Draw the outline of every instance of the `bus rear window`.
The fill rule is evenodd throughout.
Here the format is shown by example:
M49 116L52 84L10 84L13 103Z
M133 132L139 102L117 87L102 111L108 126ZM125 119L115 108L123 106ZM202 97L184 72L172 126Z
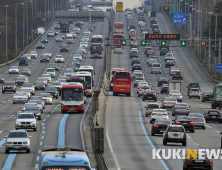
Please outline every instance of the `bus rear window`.
M114 38L118 38L122 39L123 37L123 35L114 35Z
M119 72L121 73L116 73L115 77L116 79L120 78L125 79L130 79L130 75L131 74L127 73Z

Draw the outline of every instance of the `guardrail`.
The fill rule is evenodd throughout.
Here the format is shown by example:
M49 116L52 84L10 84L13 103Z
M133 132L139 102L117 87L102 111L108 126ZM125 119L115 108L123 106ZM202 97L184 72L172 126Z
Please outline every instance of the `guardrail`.
M39 36L30 44L18 55L19 56L14 59L2 64L0 64L0 67L2 67L12 63L19 59L19 57L26 53L29 49L33 47L34 43L35 45L38 40L39 42L39 39L43 36L41 35ZM45 29L47 30L52 24L53 23L55 18L52 19L52 20Z

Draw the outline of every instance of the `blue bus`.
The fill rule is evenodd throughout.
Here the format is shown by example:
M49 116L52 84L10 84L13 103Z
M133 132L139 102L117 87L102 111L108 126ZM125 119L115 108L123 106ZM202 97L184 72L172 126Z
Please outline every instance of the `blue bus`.
M82 150L75 149L63 148L59 149L58 148L54 149L42 150L42 158L41 169L39 170L96 170L93 168L91 168L89 160L87 154Z

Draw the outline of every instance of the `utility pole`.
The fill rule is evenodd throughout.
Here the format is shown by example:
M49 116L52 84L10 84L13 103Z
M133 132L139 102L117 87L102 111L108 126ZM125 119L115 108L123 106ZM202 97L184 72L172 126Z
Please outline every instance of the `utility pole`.
M198 22L197 33L197 37L200 37L200 12L198 12ZM200 11L200 0L198 0L198 11Z
M219 38L219 44L218 57L218 63L221 64L221 38Z
M210 39L211 39L210 34L210 32L211 28L210 30L211 24L211 13L208 14L210 14L209 17L210 15L209 22L209 47L208 58L208 62L209 66L208 64L209 68L209 73L210 71L210 60L211 54L210 56L211 52L210 45L211 44Z
M7 64L7 59L8 51L7 53L8 47L8 43L7 30L7 11L8 5L5 5L6 9L6 62Z
M46 0L45 1L45 29L46 27Z
M48 6L47 19L47 24L49 24L49 0L48 1L48 5L47 8Z
M24 44L24 43L25 39L24 41L25 28L25 8L24 10L25 6L25 2L23 5L23 50L25 45Z
M216 44L217 32L217 14L215 14L216 19L215 28L215 46L214 50L216 51Z
M190 19L189 24L190 28L189 29L190 37L192 37L192 20L191 16L192 18L191 13L189 13L189 21Z
M17 3L15 6L15 57L17 57Z
M34 3L33 5L34 1L33 3L34 0L30 1L32 2L32 21L31 26L32 24L31 29L31 41L33 41L33 9L34 11L33 7Z
M28 1L26 0L26 45L30 44L29 43L28 38L29 40L28 29Z

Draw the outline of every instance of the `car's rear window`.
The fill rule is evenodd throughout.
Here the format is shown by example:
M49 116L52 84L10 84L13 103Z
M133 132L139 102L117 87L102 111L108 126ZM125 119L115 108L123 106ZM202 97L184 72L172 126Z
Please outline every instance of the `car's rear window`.
M184 132L184 129L181 127L174 127L172 126L168 128L168 132Z
M148 108L159 108L159 105L155 104L150 104L149 103Z
M160 67L160 64L153 64L153 67Z

